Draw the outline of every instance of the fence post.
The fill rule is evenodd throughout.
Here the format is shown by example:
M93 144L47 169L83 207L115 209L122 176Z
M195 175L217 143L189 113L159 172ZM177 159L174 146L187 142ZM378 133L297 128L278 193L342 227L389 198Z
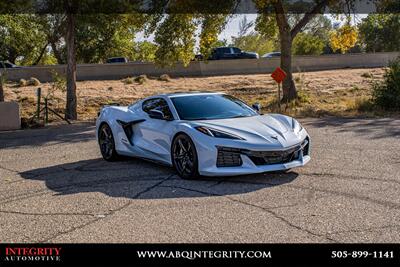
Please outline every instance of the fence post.
M40 86L37 90L37 107L36 116L39 121L40 114L40 110L41 94L41 90Z
M45 124L48 124L48 101L47 97L44 98L45 108Z

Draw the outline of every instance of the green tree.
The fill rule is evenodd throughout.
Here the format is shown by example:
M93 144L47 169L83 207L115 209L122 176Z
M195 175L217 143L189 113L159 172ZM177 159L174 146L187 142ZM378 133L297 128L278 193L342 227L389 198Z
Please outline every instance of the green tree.
M194 57L194 49L196 38L198 35L197 29L200 29L200 51L206 59L214 46L218 46L218 35L222 30L226 24L228 14L232 13L237 0L216 1L212 2L197 0L189 0L185 1L175 0L152 0L153 4L159 6L159 16L153 16L150 29L155 30L155 41L159 48L156 54L156 62L161 65L172 65L177 62L181 62L187 66ZM214 13L217 9L219 14ZM191 12L187 11L194 10Z
M150 62L154 62L155 60L155 55L158 48L159 47L155 44L151 42L147 41L141 41L143 42L138 42L134 44L134 48L133 55L132 59L136 61Z
M400 14L371 14L364 18L358 26L360 35L361 42L364 46L367 52L377 52L396 51L400 50Z
M254 22L248 22L245 15L239 23L239 31L237 37L232 37L232 45L246 51L257 52L261 56L264 54L275 50L277 43L277 38L269 38L251 30L254 26Z
M201 23L200 46L200 53L205 57L203 58L208 58L211 52L214 47L224 46L224 41L218 40L218 34L222 31L226 24L226 15L222 14L205 14L201 19L200 17ZM226 41L225 44L226 46Z
M77 63L96 63L105 62L106 58L120 56L132 58L134 46L134 37L135 31L132 27L136 26L131 24L131 15L115 14L86 14L77 16L76 32L77 56Z
M179 61L186 65L188 65L191 60L194 56L195 39L194 36L196 28L196 24L193 14L170 14L165 19L161 25L158 28L155 34L155 41L159 48L156 53L156 62L162 65L172 65Z
M16 14L12 15L8 14L4 14L0 16L0 60L7 60L13 63L18 63L22 65L32 65L40 59L46 51L47 43L46 37L41 30L40 24L37 19L37 16L30 14Z
M261 56L264 54L275 50L276 42L276 40L269 39L257 33L253 32L243 36L235 37L232 38L232 42L233 46L238 47L243 50L246 51L256 52Z
M325 46L325 43L323 39L317 36L310 33L303 32L301 33L300 33L294 38L293 43L293 55L321 55Z
M254 0L256 4L259 14L256 27L258 30L267 36L275 36L279 34L281 57L281 68L287 73L287 77L283 82L283 97L282 101L287 101L297 98L297 93L296 86L293 80L292 69L292 56L293 42L296 36L305 29L310 22L319 14L321 14L329 5L329 8L336 11L347 12L347 7L352 6L351 4L355 0L335 1L325 0L303 1L275 0ZM291 15L290 8L294 8L298 11L300 7L304 12L304 15L293 20L293 16Z

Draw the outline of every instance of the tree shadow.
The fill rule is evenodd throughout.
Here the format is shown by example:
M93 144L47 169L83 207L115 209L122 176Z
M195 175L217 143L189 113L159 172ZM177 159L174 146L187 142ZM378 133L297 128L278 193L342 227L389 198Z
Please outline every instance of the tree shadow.
M204 177L194 180L184 180L178 177L172 168L163 166L139 159L126 159L120 162L107 162L102 159L92 159L31 170L20 173L21 177L32 180L36 180L45 182L47 188L61 195L75 194L93 192L99 192L112 197L119 197L135 199L152 199L181 198L228 195L242 194L280 185L291 182L297 178L298 174L294 172L276 172L243 176L229 177Z
M95 126L93 122L85 122L69 125L53 125L47 128L23 130L8 132L0 132L0 149L5 148L13 148L25 146L38 146L43 145L50 142L53 144L72 143L89 141L95 139Z
M307 121L303 123L306 127L308 125L313 127L322 128L327 126L334 127L337 133L352 132L360 136L364 136L373 139L378 139L396 137L400 137L400 118L378 118L374 119L358 118L349 118L329 117L325 117L315 120Z

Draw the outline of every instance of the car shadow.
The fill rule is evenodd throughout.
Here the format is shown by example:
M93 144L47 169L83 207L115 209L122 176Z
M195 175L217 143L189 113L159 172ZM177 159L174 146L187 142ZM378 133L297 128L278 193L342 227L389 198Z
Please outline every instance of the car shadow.
M107 162L102 159L90 159L76 162L69 163L22 172L19 174L25 179L42 181L46 184L47 188L55 192L59 195L75 194L93 192L99 192L112 197L119 197L135 199L155 199L201 197L242 194L277 186L292 182L299 176L294 172L275 172L242 176L228 177L201 177L195 180L184 180L178 177L172 168L139 159L125 159L119 162Z
M303 122L303 126L311 126L314 128L322 128L327 126L332 127L339 133L351 132L359 136L367 137L373 139L391 138L396 137L400 137L400 118L376 118L372 119L366 118L351 118L329 117L324 117L316 120L307 121Z

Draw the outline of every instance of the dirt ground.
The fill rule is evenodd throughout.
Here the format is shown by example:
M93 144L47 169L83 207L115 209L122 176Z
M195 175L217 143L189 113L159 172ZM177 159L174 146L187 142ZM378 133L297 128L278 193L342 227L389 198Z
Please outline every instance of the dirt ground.
M240 98L250 104L256 102L261 103L265 111L276 111L276 104L277 86L268 73L264 75L241 75L186 78L172 78L166 81L155 77L149 77L142 83L136 82L134 78L108 81L83 81L77 83L78 107L78 115L80 120L95 120L98 110L104 105L118 103L122 105L130 104L139 99L152 95L162 93L184 91L222 91ZM354 115L359 114L360 110L359 106L371 97L371 84L383 79L384 69L380 68L373 69L349 69L298 73L294 75L300 97L299 102L285 106L281 111L292 115L318 117L326 114L341 115ZM6 101L16 101L20 103L22 117L27 118L32 117L36 109L36 86L27 86L21 87L16 83L8 83L5 88L5 95ZM65 91L57 90L50 96L50 105L61 114L65 105ZM40 85L42 89L42 95L47 95L49 90L53 87L53 83L44 83ZM49 117L52 121L57 118L53 116Z

